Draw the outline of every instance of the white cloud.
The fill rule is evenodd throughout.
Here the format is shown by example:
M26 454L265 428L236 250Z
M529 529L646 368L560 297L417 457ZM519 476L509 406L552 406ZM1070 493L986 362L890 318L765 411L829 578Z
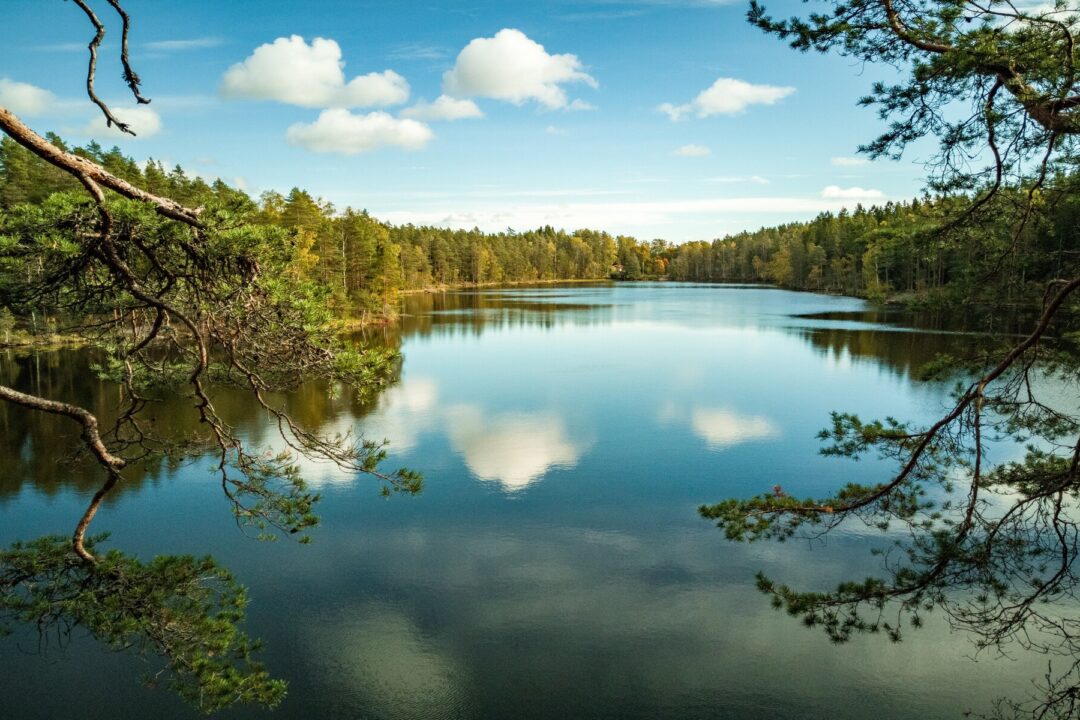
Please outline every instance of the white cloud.
M498 482L507 493L521 490L540 478L552 467L572 467L576 465L583 451L567 438L566 428L560 419L552 415L515 413L493 416L476 406L460 406L446 410L449 437L469 468L480 480Z
M391 70L359 76L346 83L340 46L332 39L315 38L309 46L301 36L293 35L260 46L245 60L232 66L223 76L221 92L224 97L272 100L305 107L335 108L375 107L402 104L408 100L410 89L406 79Z
M422 149L435 136L429 128L421 122L410 119L398 119L384 112L374 112L363 115L355 115L344 109L331 109L323 111L313 124L296 123L287 130L286 139L291 144L300 146L312 152L351 155L365 152L387 146L394 146L412 150Z
M575 111L593 111L598 110L596 106L588 102L581 99L573 99L567 107L568 110Z
M39 115L47 111L55 101L55 96L48 91L26 83L13 81L7 78L0 78L0 106L5 107L17 115L32 116Z
M545 133L549 135L556 136L563 136L568 134L568 131L563 128L558 127L553 125L550 125L545 128Z
M739 176L722 176L706 178L705 182L730 184L739 183L751 183L761 185L766 185L771 184L769 180L761 176L754 175L749 177Z
M711 154L711 150L707 147L694 144L690 144L679 147L671 154L682 157L704 157Z
M323 429L330 435L346 435L351 433L376 442L388 441L394 453L403 453L415 447L422 435L438 428L438 388L434 381L426 378L416 378L395 386L380 396L377 411L360 420L347 411L330 420ZM306 457L294 452L291 456L308 485L315 488L351 485L363 480L364 476L330 462ZM283 450L283 441L274 436L268 448L276 452Z
M379 73L371 73L355 78L344 88L337 105L344 107L362 107L398 105L407 102L410 94L410 87L404 77L389 69Z
M1060 22L1066 21L1071 17L1075 17L1077 12L1074 3L1059 3L1054 0L1017 0L1014 4L1014 8L1028 17L1017 20L1005 16L997 18L998 26L1011 33L1030 27L1033 23L1048 19Z
M874 189L866 189L859 187L842 188L834 184L823 189L820 196L825 199L851 200L876 199L880 199L884 198L884 192Z
M144 46L149 50L159 52L168 52L210 48L219 46L223 44L224 40L218 37L201 37L203 38L179 39L148 42Z
M759 415L743 415L726 408L692 408L689 412L672 399L667 399L659 408L656 416L657 422L663 425L687 423L698 437L705 441L711 450L717 451L748 442L773 439L782 435L779 427L767 417ZM697 378L688 379L692 386L701 383Z
M638 233L667 232L670 239L696 239L691 237L679 238L671 234L679 224L693 221L707 223L715 229L721 218L766 215L784 215L791 218L810 217L824 211L836 212L845 207L853 207L859 200L813 197L743 197L677 199L654 201L578 202L495 203L490 201L478 203L465 197L442 199L439 204L384 211L374 207L370 208L382 220L396 224L412 223L467 230L477 227L484 231L497 232L508 227L523 230L549 225L560 228L603 227L613 232Z
M431 121L445 120L449 121L465 119L481 118L485 115L473 101L465 99L456 99L443 94L432 103L422 100L412 107L405 109L400 113L401 117Z
M163 125L160 117L156 111L145 106L135 107L115 107L111 108L116 118L122 122L127 123L138 138L147 138L158 134L162 129ZM97 138L132 139L131 135L124 133L114 126L108 128L106 118L99 113L81 132L85 135Z
M866 165L870 162L867 158L859 157L833 157L831 160L831 165L839 167L856 167Z
M415 447L421 436L428 433L445 433L455 451L460 454L467 467L479 480L498 483L507 493L520 490L542 478L553 467L572 467L577 463L585 448L584 444L570 440L564 421L550 413L492 413L477 405L440 406L438 385L429 378L409 378L382 396L377 411L363 420L363 436L373 440L388 439L394 452L400 453Z
M778 428L767 418L760 416L746 416L724 409L695 409L692 415L691 423L694 433L704 440L711 450L721 450L739 444L778 437L780 433Z
M517 29L503 29L490 38L478 38L471 41L458 55L454 68L444 74L443 89L446 94L456 97L484 97L507 101L519 105L531 100L551 109L568 108L585 109L582 103L570 103L561 84L580 82L595 88L598 83L585 72L579 59L573 54L549 55L543 47Z
M432 378L418 377L407 379L400 384L394 386L380 396L377 411L363 419L363 432L366 438L377 441L387 440L395 453L403 453L414 448L422 435L437 427L439 411L439 391L437 383Z
M795 88L766 85L754 85L741 80L730 78L720 78L711 86L702 92L691 102L677 106L666 102L657 109L666 114L674 121L679 121L690 115L702 118L718 115L736 115L742 113L751 105L772 105L795 92Z
M398 59L421 60L442 60L449 55L450 50L442 46L417 42L403 44L391 51L387 56Z

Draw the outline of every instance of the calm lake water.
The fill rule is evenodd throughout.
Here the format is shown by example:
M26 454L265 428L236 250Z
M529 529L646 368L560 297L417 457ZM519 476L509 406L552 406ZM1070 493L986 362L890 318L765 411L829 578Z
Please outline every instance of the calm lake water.
M369 340L401 347L401 382L368 404L308 387L289 401L302 420L327 430L354 428L391 442L388 468L404 465L425 474L425 490L418 497L379 498L372 482L311 466L308 474L324 493L314 544L258 543L239 533L205 463L138 470L95 521L94 531L111 531L111 545L131 552L213 554L250 588L249 633L268 643L262 656L274 675L290 681L289 697L275 713L246 708L222 714L230 718L959 718L965 710L988 711L993 697L1025 694L1045 668L1044 658L970 659L972 645L934 620L896 646L879 637L862 637L841 648L772 609L753 586L756 571L801 588L826 588L876 571L871 551L889 540L857 528L830 536L827 543L733 545L696 513L699 504L765 492L777 484L796 496L822 494L844 482L881 480L889 466L820 457L815 436L833 410L928 421L946 406L948 386L914 381L913 369L967 338L944 330L914 329L900 318L871 312L862 301L761 288L675 284L607 284L472 291L407 297L401 323ZM0 641L1 718L190 718L197 714L165 691L139 686L145 666L133 656L104 652L90 638L41 649L36 632L26 628ZM54 460L72 430L56 419L0 408L6 471L0 478L0 544L70 531L99 480L96 474ZM3 355L2 381L109 412L117 390L91 379L80 354ZM258 411L239 395L221 402L252 438L271 438ZM158 422L181 433L192 422L177 405L162 408Z

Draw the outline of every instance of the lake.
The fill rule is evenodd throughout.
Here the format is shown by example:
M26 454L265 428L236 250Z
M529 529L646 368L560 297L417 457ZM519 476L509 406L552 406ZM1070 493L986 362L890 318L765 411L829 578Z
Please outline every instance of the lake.
M420 496L380 498L374 483L311 464L306 473L324 495L313 545L256 542L239 532L206 462L138 469L95 520L94 532L110 531L110 545L140 554L212 554L249 587L248 633L267 641L262 657L274 675L290 681L289 697L275 713L245 707L221 715L230 718L958 718L967 710L989 712L994 696L1023 696L1046 667L1043 657L977 658L967 636L950 633L936 616L897 645L874 635L840 646L773 609L753 585L756 571L803 589L826 588L876 572L873 550L891 539L861 527L846 528L822 542L732 544L696 512L699 505L768 491L775 485L796 496L822 495L846 481L875 482L888 476L890 465L822 457L815 436L833 410L928 421L947 405L949 385L914 380L917 367L969 339L943 325L873 311L860 300L757 287L605 283L475 290L405 297L400 322L363 339L402 350L401 381L372 401L307 386L288 401L301 420L329 431L356 428L370 438L390 440L388 467L406 466L425 474ZM64 646L25 627L0 642L3 718L190 718L197 714L167 692L140 686L144 663L77 636ZM57 451L76 435L61 420L2 407L6 474L0 478L0 544L70 531L98 483L97 473L57 461ZM2 355L2 381L108 413L117 389L93 379L81 352ZM264 417L243 396L231 396L224 407L253 440L271 437ZM159 422L181 434L191 423L178 400L161 408Z

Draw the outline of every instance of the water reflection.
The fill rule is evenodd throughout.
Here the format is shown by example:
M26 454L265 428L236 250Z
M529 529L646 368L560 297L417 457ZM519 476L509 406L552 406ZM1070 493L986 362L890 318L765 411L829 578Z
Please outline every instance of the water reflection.
M795 316L814 321L832 321L853 322L875 327L886 326L915 329L922 332L967 334L976 333L1027 335L1039 315L1028 310L1016 309L1004 313L997 309L974 305L960 310L950 309L949 312L920 310L913 311L900 306L869 306L852 310L836 310L800 313Z
M734 445L757 440L772 439L779 437L780 433L776 425L766 417L751 415L741 415L725 409L695 409L692 414L692 428L697 435L704 439L711 449L720 450Z
M94 493L103 482L99 465L80 454L79 427L67 418L50 414L28 412L5 403L0 405L0 450L9 461L7 471L0 475L0 503L15 496L27 482L40 492L50 496L71 488L84 495ZM34 394L87 407L99 417L103 428L110 428L125 400L118 386L99 380L94 370L95 354L82 350L38 352L8 351L0 352L0 382ZM356 420L372 412L374 399L345 388L309 382L288 395L268 395L269 402L284 407L301 426L331 435L355 430ZM215 406L219 414L255 446L280 447L282 442L275 425L269 422L265 412L246 391L224 388L215 393ZM174 440L193 440L206 432L187 394L147 394L151 401L145 416L146 428L157 436ZM115 496L155 483L179 470L180 461L135 462L124 469L124 481L112 492ZM339 476L330 467L309 463L310 477L316 484Z
M399 326L368 329L357 340L402 349L401 381L374 399L315 384L278 400L311 427L390 440L390 464L420 470L427 478L421 497L378 502L364 484L324 467L306 467L307 476L326 491L314 547L254 545L239 536L203 464L139 468L99 521L125 549L141 553L212 553L250 587L249 632L267 640L269 669L291 682L290 697L273 717L418 718L896 718L954 717L967 710L985 711L998 693L1022 693L1045 659L969 664L970 645L931 616L929 629L894 647L865 637L840 650L775 614L752 587L757 569L801 587L826 589L874 571L877 561L867 550L888 540L855 532L831 536L829 546L728 544L694 513L699 504L769 491L777 483L796 496L815 495L848 481L875 483L891 469L871 457L855 465L819 456L815 433L835 410L926 421L947 401L948 386L913 381L912 372L923 363L971 342L973 337L920 329L893 314L880 326L861 301L766 289L664 284L602 285L410 295ZM49 666L0 643L5 720L65 716L91 699L100 717L190 718L188 709L131 681L140 671L88 645L75 644L71 658ZM55 463L54 451L75 439L62 419L0 408L8 470L0 479L0 544L66 530L83 505L77 496L98 485L97 472ZM9 383L84 404L107 417L119 400L116 389L95 380L82 353L0 354L0 374ZM253 441L271 443L275 435L263 412L242 393L223 395L220 408ZM187 399L165 397L157 408L156 424L181 436L199 430ZM264 719L265 713L240 710L226 717Z
M744 443L762 440L778 439L781 435L781 429L777 423L762 415L744 414L725 407L684 407L670 399L666 399L661 405L656 417L660 425L680 424L689 428L696 435L704 441L711 450L718 451Z
M380 397L375 411L364 420L363 429L365 436L375 441L384 440L397 452L408 451L416 446L422 434L439 426L439 392L437 383L433 378L420 377L409 379L388 390Z
M984 331L1021 333L1029 326L1029 319L1020 315L966 318L938 313L914 312L895 307L875 308L858 299L782 291L762 286L728 285L699 285L688 283L582 284L566 288L521 288L411 294L403 298L399 325L372 332L369 338L397 346L411 338L429 337L436 333L480 336L487 332L502 332L513 328L554 330L566 326L590 327L633 322L659 323L665 326L770 329L802 336L812 345L837 356L845 351L854 359L868 359L907 378L941 354L958 354L982 339ZM649 303L637 302L647 293Z
M428 293L404 295L398 328L402 337L425 336L442 333L479 335L486 331L495 331L518 327L538 327L551 329L566 325L588 326L610 322L613 306L607 302L591 302L587 300L606 297L611 284L601 284L596 286L580 285L571 293L552 292L550 287L545 290L522 289Z
M340 565L363 568L366 589L354 600L300 611L299 624L324 627L304 649L303 663L328 680L333 693L313 707L332 716L388 718L741 718L834 719L959 717L987 687L1016 686L1016 673L1037 671L1042 661L972 664L963 657L967 649L932 616L929 629L901 645L859 642L838 650L812 630L798 628L773 612L740 576L762 567L771 573L780 568L804 582L830 582L859 566L862 548L841 540L831 562L801 546L788 546L776 552L721 545L706 533L597 530L568 524L525 533L498 522L449 519L428 525L356 535L338 557ZM374 599L393 588L393 605Z
M507 492L518 491L533 483L554 467L568 469L576 466L583 449L570 440L564 423L553 414L527 414L523 413L493 414L484 412L478 405L449 407L446 414L449 437L471 471L479 480L496 482Z
M608 283L564 288L519 288L409 295L404 299L400 324L359 333L356 341L417 353L416 343L438 337L454 338L512 337L508 333L581 329L572 341L603 335L596 328L637 328L646 336L638 342L615 336L604 363L641 352L640 343L671 343L671 329L681 327L690 332L743 330L732 343L758 345L770 333L797 338L820 354L832 368L843 369L855 361L891 371L903 381L940 354L958 352L970 346L974 338L952 332L912 332L913 326L943 327L943 322L898 312L868 310L860 301L757 288L662 284L614 285ZM571 440L564 422L550 408L534 418L519 414L536 410L522 407L488 410L457 408L458 418L447 416L435 375L409 378L377 398L362 398L345 389L308 384L286 397L276 398L305 426L331 434L359 429L369 439L387 439L396 454L414 449L424 433L439 431L450 439L476 477L516 490L533 483L552 467L572 467L579 461L583 443ZM77 430L63 418L0 406L0 449L11 461L10 471L0 476L0 502L17 494L26 481L49 495L71 486L86 495L100 484L98 468L55 450L76 446ZM663 426L678 421L715 451L753 440L775 440L782 435L780 424L766 416L725 407L697 407L693 395L707 380L704 363L681 364L659 376L628 381L671 384L656 419ZM117 389L95 379L89 356L81 352L5 353L0 354L0 377L8 385L89 407L108 424L122 399ZM243 391L221 393L218 409L254 443L273 444L278 441L264 414ZM201 429L186 397L160 397L151 421L158 432L176 437L192 437ZM154 482L176 469L175 465L143 464L130 467L121 493ZM314 484L347 484L355 480L332 467L304 463L308 476ZM557 373L560 358L550 357L541 363ZM634 343L620 349L615 342Z
M31 484L37 491L51 496L70 488L84 494L95 492L102 482L99 468L93 463L80 462L73 451L79 446L79 428L67 418L43 413L33 413L0 402L0 451L5 459L5 470L0 475L0 503L16 496L25 484ZM84 355L70 352L48 352L30 353L7 350L0 353L0 383L42 396L75 402L104 417L115 416L115 407L121 401L116 389L93 378ZM127 487L136 487L161 476L161 467L144 465L132 469Z
M795 331L832 364L836 366L849 365L853 362L862 362L868 365L887 369L904 379L916 377L920 369L943 355L961 356L971 351L983 338L975 334L909 332L905 330L856 330L827 328L809 330L799 329Z
M313 635L306 656L311 669L333 679L335 697L361 696L383 717L417 718L459 717L464 705L460 689L467 686L467 679L460 666L449 654L437 647L401 609L371 601L353 608L355 614L348 618L335 618L333 625L321 624ZM342 709L330 712L330 716L345 716Z
M376 440L385 439L396 454L414 449L424 435L445 437L470 471L478 480L496 483L506 492L519 491L540 479L552 468L568 469L576 465L584 448L584 443L572 441L565 423L554 412L528 412L520 410L507 414L489 410L478 404L440 404L439 386L431 377L416 377L407 379L383 394L374 413L359 421L365 437Z

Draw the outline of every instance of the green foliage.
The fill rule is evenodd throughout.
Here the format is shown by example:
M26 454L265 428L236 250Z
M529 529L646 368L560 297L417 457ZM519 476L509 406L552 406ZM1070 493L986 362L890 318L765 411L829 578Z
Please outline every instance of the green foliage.
M790 288L863 296L878 303L895 298L928 300L941 307L952 306L963 299L993 306L1015 306L1039 302L1046 280L1059 276L1080 249L1080 226L1068 224L1080 209L1080 201L1071 189L1076 181L1068 176L1055 179L1046 191L1061 195L1053 207L1029 219L1022 246L1009 256L1004 254L1014 243L1012 229L1024 214L1022 189L1002 189L994 201L980 211L988 219L976 226L953 227L943 233L942 226L972 209L972 198L961 196L943 196L902 203L823 214L813 220L742 233L709 242L691 242L668 249L670 279L700 282L768 282ZM985 280L992 272L997 279L992 285Z
M734 540L787 539L803 528L813 537L848 523L863 523L889 534L880 577L842 583L832 590L797 591L759 575L758 586L776 606L841 643L857 633L882 633L897 642L931 610L940 610L951 626L971 633L977 648L1007 652L1012 645L1058 658L1030 702L1000 702L1000 717L1074 718L1080 710L1080 622L1075 599L1080 580L1073 567L1080 545L1076 500L1080 492L1080 421L1076 392L1080 353L1075 336L1080 305L1078 154L1080 91L1076 83L1078 11L1065 2L1039 7L995 0L983 4L932 0L824 0L818 13L777 20L752 1L748 20L802 51L833 52L866 63L886 63L898 69L893 84L877 83L862 103L877 107L887 129L861 149L871 157L899 157L910 144L925 137L938 141L928 164L930 199L746 234L739 241L697 247L698 262L672 260L678 271L714 273L710 259L721 262L721 275L736 272L797 287L817 287L879 298L917 295L959 314L972 306L990 307L966 357L940 359L923 370L926 378L959 381L952 407L924 428L891 419L867 422L852 414L833 413L831 426L820 433L826 455L855 459L872 450L896 467L886 482L848 484L825 498L795 501L777 487L771 493L700 508ZM1000 309L1039 308L1018 336ZM1029 448L1021 460L1001 462L994 441Z
M14 315L8 307L0 307L0 337L4 344L10 344L12 333L16 325L16 320Z
M977 228L956 227L941 236L941 225L971 209L971 197L952 195L823 214L813 220L675 246L658 239L649 243L590 230L569 233L548 227L517 234L388 225L352 208L340 212L296 188L287 197L268 192L257 202L220 182L210 186L176 168L169 172L153 161L142 168L118 151L92 146L76 151L98 161L130 181L179 200L205 206L220 230L222 258L237 250L273 260L266 268L303 282L337 318L390 317L398 291L469 284L605 278L636 279L661 277L696 282L769 282L791 288L865 296L879 302L894 298L935 298L943 305L980 290L982 277L998 266L1000 253L1015 243L1009 231L1025 193L1024 187L1003 188L996 200L980 209L984 222ZM3 224L39 233L56 245L53 260L74 263L73 247L50 219L74 212L81 203L84 221L90 218L81 189L9 140L0 150L13 169L0 164L0 214L14 217ZM1037 300L1039 283L1057 272L1080 248L1080 204L1071 193L1071 175L1054 176L1044 193L1061 195L1052 208L1034 218L1025 232L1024 252L1009 257L1001 276L1011 279L979 298L989 304L1021 304ZM20 317L32 309L55 314L57 309L41 302L11 308ZM9 262L25 265L27 260L7 255Z
M63 640L80 628L113 650L132 650L161 666L147 674L149 683L161 681L201 711L207 714L240 703L256 703L273 709L285 697L285 682L272 679L253 655L260 647L240 630L247 601L246 594L229 573L209 558L161 557L145 562L113 550L101 555L96 565L86 563L72 554L67 538L45 537L30 543L17 543L0 553L0 617L36 626L43 635L55 634Z
M180 167L168 171L153 159L142 167L115 148L108 151L93 143L74 152L97 162L114 174L147 190L205 210L218 231L224 258L234 251L249 252L263 260L274 258L274 272L309 284L309 288L338 319L391 317L398 291L460 285L607 278L618 263L631 263L630 277L663 275L666 265L662 240L649 245L587 229L571 233L547 227L523 233L508 231L496 234L409 225L392 227L350 207L339 213L334 207L295 187L287 196L266 192L257 202L220 182L211 185L188 177ZM56 226L56 218L73 215L81 205L81 222L88 222L93 212L77 182L24 150L8 138L0 146L0 224L24 233L46 233L53 242L61 242L65 231ZM44 298L35 298L32 306L25 304L13 309L18 315L35 309L59 312L63 304L47 305ZM257 227L270 234L261 242L252 237ZM27 260L8 255L9 263L25 265ZM267 237L286 238L285 244L264 241ZM79 259L71 256L63 258L69 265Z
M238 524L264 540L287 534L307 543L319 498L302 477L300 458L331 463L343 471L373 476L383 494L420 492L422 478L407 469L383 473L384 445L343 434L329 437L309 429L289 412L289 393L304 383L321 384L327 393L347 384L366 402L396 379L400 358L393 352L348 345L341 335L342 293L330 286L326 253L331 210L297 190L279 205L270 197L261 209L245 195L218 182L211 186L151 162L143 169L117 151L104 152L95 145L79 151L117 175L201 208L197 224L166 219L152 204L132 201L109 192L100 203L9 143L0 148L0 307L36 326L50 329L61 323L96 350L96 374L119 385L120 406L101 418L79 407L45 403L68 398L14 398L30 412L45 405L83 423L85 444L102 463L107 478L70 542L49 538L0 553L0 607L11 619L61 628L82 627L114 649L131 649L162 657L169 687L207 713L238 703L279 704L286 688L250 658L257 646L238 629L245 600L243 590L213 560L165 556L146 563L114 551L95 558L83 535L101 500L136 462L166 459L171 462L209 458ZM254 399L278 431L276 438L258 446L234 425L223 395L239 389ZM385 304L399 286L392 271L399 255L383 229L377 247L372 292ZM147 407L165 393L187 396L187 416L174 422L191 429L179 436L154 420Z
M890 417L884 420L865 423L856 415L845 413L831 412L832 426L818 433L818 439L832 443L821 450L823 455L846 457L856 460L871 447L880 447L888 443L901 450L910 449L910 441L914 438L908 426Z
M805 523L820 524L826 510L816 512L811 510L820 506L814 500L801 500L789 496L778 486L773 493L754 497L746 500L729 499L713 505L701 505L699 512L703 518L714 520L724 532L727 539L735 541L753 541L768 538L783 542L794 535L796 530Z

